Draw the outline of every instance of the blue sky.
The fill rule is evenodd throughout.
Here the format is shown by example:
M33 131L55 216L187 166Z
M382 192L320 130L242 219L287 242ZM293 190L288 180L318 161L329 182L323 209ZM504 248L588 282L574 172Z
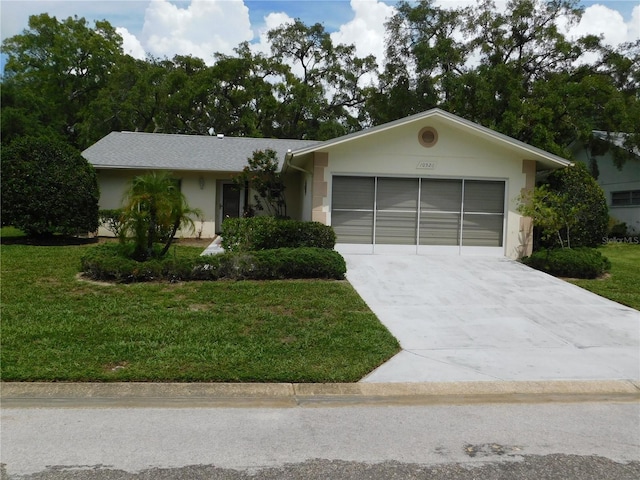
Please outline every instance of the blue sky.
M0 0L1 27L0 32L2 39L20 33L27 25L29 15L46 12L61 19L75 15L91 21L106 19L123 35L125 50L142 59L146 53L170 57L177 53L194 55L212 63L212 52L232 53L232 49L242 41L251 41L257 50L266 51L268 46L263 35L267 29L294 18L299 18L307 24L322 23L329 32L333 32L334 42L353 43L357 45L359 55L375 54L381 60L383 52L384 22L393 12L394 0L129 0ZM572 27L569 33L578 35L587 33L602 34L607 42L613 45L640 38L640 0L584 0L580 3L587 9L580 25ZM441 5L471 4L474 0L438 0Z

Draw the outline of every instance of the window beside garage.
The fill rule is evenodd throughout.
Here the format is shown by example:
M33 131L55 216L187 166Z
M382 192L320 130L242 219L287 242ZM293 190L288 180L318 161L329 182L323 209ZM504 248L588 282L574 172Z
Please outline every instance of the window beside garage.
M400 245L424 245L501 247L503 242L505 192L505 181L477 180L347 176L334 176L332 195L332 224L340 243Z
M640 205L640 190L629 190L627 191L617 191L611 193L611 206L617 207L618 206L633 206Z

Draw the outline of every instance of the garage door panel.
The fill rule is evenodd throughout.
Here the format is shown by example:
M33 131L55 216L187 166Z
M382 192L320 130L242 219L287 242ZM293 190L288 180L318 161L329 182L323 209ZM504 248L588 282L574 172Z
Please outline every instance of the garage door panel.
M418 179L396 178L379 178L377 188L377 210L388 210L417 211L417 203Z
M502 215L465 214L463 223L462 246L474 246L497 247L502 246L503 226L503 219Z
M340 243L369 244L373 243L373 212L349 211L336 211L334 210L332 214L332 225Z
M376 219L376 227L375 240L377 244L416 245L416 214L411 212L390 212L378 211Z
M422 213L420 224L420 245L459 245L460 225L460 214L442 213Z
M371 177L334 177L332 189L332 208L336 209L351 210L369 210L373 211L374 206L375 188L375 179Z
M420 205L421 211L432 211L455 212L459 212L461 208L462 190L462 180L422 179Z
M501 181L492 181L468 180L464 182L464 208L465 212L482 213L504 213L504 203L505 183Z

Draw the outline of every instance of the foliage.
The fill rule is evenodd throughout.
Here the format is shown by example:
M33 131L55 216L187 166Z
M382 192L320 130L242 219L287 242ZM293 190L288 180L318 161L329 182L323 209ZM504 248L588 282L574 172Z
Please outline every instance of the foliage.
M114 236L119 237L123 232L124 227L123 218L123 209L100 209L99 212L99 220L101 225L110 232L114 234Z
M113 130L209 135L213 132L236 136L328 139L437 107L559 155L569 157L568 145L597 146L592 131L625 132L624 148L613 149L614 159L620 166L640 142L637 126L640 122L640 40L613 49L593 34L571 39L563 34L559 25L574 25L583 13L577 0L511 0L503 8L490 0L483 0L463 9L431 0L396 3L396 12L386 24L386 56L382 73L378 73L373 56L357 57L355 45L336 44L322 24L305 25L300 19L267 32L271 48L270 53L254 53L245 41L230 54L215 53L215 63L209 67L202 59L183 55L167 58L134 59L122 52L122 39L106 21L90 25L81 17L60 21L45 14L31 17L28 30L3 42L2 53L8 56L1 90L2 144L28 133L62 138L82 149Z
M595 179L591 176L586 165L578 161L575 165L564 169L557 170L550 174L547 180L550 189L558 194L563 195L571 206L568 210L573 217L573 222L569 227L565 238L568 242L570 236L571 246L577 247L582 246L595 247L601 244L602 238L606 236L608 227L609 215L605 194Z
M329 279L343 279L346 272L346 264L341 255L333 250L307 247L297 248L283 248L250 252L234 252L204 256L169 255L162 258L153 258L144 262L138 262L131 258L129 249L124 244L108 243L87 250L80 260L82 271L86 277L94 280L111 281L119 283L132 283L156 281L174 282L179 281L205 280L212 281L223 279L230 280L268 280L306 278Z
M279 165L277 154L274 150L268 149L264 151L258 150L253 153L252 157L248 159L248 165L244 167L242 172L231 178L238 189L247 188L255 192L253 205L245 206L245 216L250 216L253 211L264 211L269 215L284 218L287 214L284 180L278 170Z
M612 217L610 216L608 226L608 236L613 237L626 237L629 233L627 224L624 222L620 222Z
M577 214L577 207L569 196L565 193L554 191L544 184L537 187L531 192L520 197L519 213L532 219L534 226L540 228L542 240L547 243L559 242L560 246L564 248L563 232L567 247L571 247L571 231L576 225L578 221Z
M2 346L0 350L3 381L284 382L355 382L399 351L398 344L347 282L308 280L217 282L104 284L77 280L79 259L94 246L38 247L23 245L2 245L1 277L4 281L1 290ZM177 245L171 255L179 260L199 258L202 249Z
M251 218L226 218L222 225L222 243L225 250L231 252L241 252L285 248L310 247L331 249L335 246L336 236L332 227L316 222L309 222L260 216Z
M506 9L489 0L481 0L474 7L458 8L441 7L433 0L422 0L417 2L398 2L396 14L386 23L387 37L386 65L376 88L367 98L367 109L372 124L390 121L434 107L439 107L502 133L562 156L568 156L567 146L577 140L589 145L593 140L592 130L635 133L640 120L640 71L637 66L640 58L640 41L624 45L614 50L592 35L571 39L563 35L558 27L561 23L571 25L579 21L582 11L576 0L515 0L506 2ZM640 146L640 136L634 134L627 137L626 150Z
M3 148L2 157L1 200L2 204L2 226L13 226L22 230L27 234L37 236L59 233L73 235L73 234L93 232L98 228L98 204L99 192L95 170L81 155L77 150L59 141L33 137L24 137L15 140L8 146Z
M580 248L542 249L533 253L531 256L523 258L522 262L531 267L556 276L576 278L597 278L611 269L611 262L596 249L585 247Z
M609 218L608 209L604 193L584 164L578 163L572 166L552 172L546 179L546 183L536 186L533 192L520 196L520 205L518 210L521 214L532 218L534 226L540 229L542 246L552 247L558 245L562 247L598 246L607 233Z
M135 177L131 180L127 193L122 218L123 225L121 238L125 243L127 235L132 238L134 247L132 256L135 260L143 261L164 256L168 251L175 236L180 226L194 230L194 223L191 217L200 214L198 210L190 208L185 197L180 190L179 182L169 172L153 172ZM160 251L154 247L157 243L164 244Z
M61 21L45 13L29 17L29 27L23 33L3 40L2 53L8 56L3 75L2 140L4 145L14 138L30 134L50 134L79 148L87 147L99 138L80 139L78 126L89 112L87 107L110 81L110 73L122 57L122 38L107 21L97 21L93 27L83 18L71 17Z

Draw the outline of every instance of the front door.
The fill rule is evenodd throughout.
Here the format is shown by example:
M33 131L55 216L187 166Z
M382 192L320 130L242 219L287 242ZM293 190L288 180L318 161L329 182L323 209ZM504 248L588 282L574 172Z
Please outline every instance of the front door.
M225 183L223 184L222 199L222 218L236 218L240 216L240 192L234 184Z

